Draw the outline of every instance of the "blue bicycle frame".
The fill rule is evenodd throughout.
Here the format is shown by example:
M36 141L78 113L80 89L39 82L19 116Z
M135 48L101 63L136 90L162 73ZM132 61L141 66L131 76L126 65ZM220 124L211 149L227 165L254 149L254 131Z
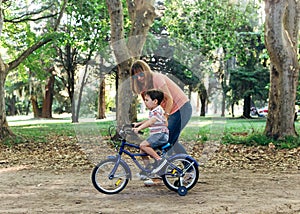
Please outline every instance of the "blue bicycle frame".
M130 179L132 179L131 171L130 168L126 162L121 158L123 154L124 153L128 155L131 158L138 168L144 172L149 173L151 173L152 169L147 169L140 164L136 157L148 156L148 154L144 153L132 153L125 149L126 146L137 149L140 149L139 145L129 143L124 139L122 139L121 142L121 146L120 146L118 151L118 155L114 156L110 156L107 158L115 159L116 163L114 167L109 175L109 178L112 179L114 178L114 175L121 161L125 167L127 172L128 172L127 177ZM180 175L181 174L184 172L176 166L173 166L177 171ZM162 147L163 152L164 154L164 149L171 147L169 143ZM178 154L173 156L174 157L181 156L188 157L188 155L182 154ZM185 170L186 171L188 168Z

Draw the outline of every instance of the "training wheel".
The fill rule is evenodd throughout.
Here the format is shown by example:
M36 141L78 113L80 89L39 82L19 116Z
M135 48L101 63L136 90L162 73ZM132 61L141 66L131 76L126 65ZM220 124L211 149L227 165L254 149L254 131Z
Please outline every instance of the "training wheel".
M187 193L187 188L184 186L180 186L178 189L178 194L181 196L185 196Z

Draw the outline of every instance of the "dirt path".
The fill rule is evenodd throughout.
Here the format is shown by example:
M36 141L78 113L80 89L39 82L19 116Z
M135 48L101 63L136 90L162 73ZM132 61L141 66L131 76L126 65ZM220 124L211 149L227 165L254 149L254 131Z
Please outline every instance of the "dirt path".
M86 158L87 150L83 153L81 148L75 143L75 139L68 137L56 137L46 144L29 143L17 145L12 147L0 146L0 213L28 213L32 214L39 213L55 214L60 213L82 213L86 214L101 213L173 213L192 214L196 213L211 214L287 214L300 214L300 148L289 150L278 150L271 147L248 147L241 145L217 145L213 142L203 145L190 142L185 145L191 155L197 158L200 164L200 175L198 184L184 196L180 197L177 193L169 191L165 186L145 187L142 182L135 177L122 192L116 195L105 195L97 191L92 185L90 176L93 165ZM109 148L96 146L103 149L98 153L104 156L114 153ZM133 168L133 176L137 172L137 168Z
M76 170L58 171L30 169L15 167L0 169L0 198L1 204L0 209L0 213L185 213L261 213L265 214L284 213L300 213L300 176L299 171L285 171L284 173L272 172L265 173L261 171L241 170L201 172L199 183L184 197L178 196L178 194L170 191L164 186L148 187L144 187L142 182L136 179L131 180L124 191L116 195L105 195L96 191L91 183L90 176L91 169L87 169L82 171Z

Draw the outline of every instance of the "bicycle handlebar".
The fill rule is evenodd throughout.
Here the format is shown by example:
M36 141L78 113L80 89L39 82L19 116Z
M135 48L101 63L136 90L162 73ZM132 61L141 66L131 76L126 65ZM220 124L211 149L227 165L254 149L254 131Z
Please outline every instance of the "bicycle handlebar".
M110 126L109 129L109 134L111 138L112 139L116 139L116 136L118 136L119 140L124 139L125 139L126 135L135 134L133 130L132 131L133 125L134 124L126 124L122 125L118 130L118 127L114 125ZM143 132L139 131L139 134L143 134ZM120 136L121 138L119 138Z

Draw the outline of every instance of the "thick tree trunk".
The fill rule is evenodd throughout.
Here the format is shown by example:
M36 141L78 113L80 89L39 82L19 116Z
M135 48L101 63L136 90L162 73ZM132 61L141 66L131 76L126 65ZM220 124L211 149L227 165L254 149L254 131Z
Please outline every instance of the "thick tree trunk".
M118 83L119 83L118 87L117 100L117 122L119 126L124 125L122 124L127 124L131 123L130 112L130 108L133 100L133 96L130 85L129 71L131 66L131 60L128 60L118 65Z
M9 135L13 135L13 134L9 128L6 117L5 100L5 91L4 86L7 74L7 65L3 63L1 56L0 58L0 141Z
M300 12L300 0L277 0L279 1L266 0L266 15L265 34L266 46L270 56L271 62L270 83L271 85L269 93L269 108L266 126L265 130L265 134L276 139L282 139L287 136L296 136L297 134L295 130L294 121L295 105L299 71L299 65L297 57L298 49L298 43Z
M251 118L250 114L251 102L251 96L249 95L245 97L244 97L243 112L243 117L246 118Z
M119 126L131 122L131 118L128 116L134 111L131 109L133 98L130 85L130 69L133 59L140 57L149 29L153 22L155 16L154 9L154 0L135 0L127 1L127 4L131 22L132 24L129 38L127 43L124 34L124 18L122 0L106 0L110 17L111 27L111 44L118 66L118 74L117 107L117 122Z
M132 101L130 105L129 112L130 121L133 122L137 122L138 118L137 117L138 101L137 96L133 96L132 99Z
M45 91L45 96L43 102L42 110L42 114L41 117L44 118L52 118L52 111L53 95L55 78L52 72L52 70L51 68L50 75L51 75L48 79L47 86L46 84Z

